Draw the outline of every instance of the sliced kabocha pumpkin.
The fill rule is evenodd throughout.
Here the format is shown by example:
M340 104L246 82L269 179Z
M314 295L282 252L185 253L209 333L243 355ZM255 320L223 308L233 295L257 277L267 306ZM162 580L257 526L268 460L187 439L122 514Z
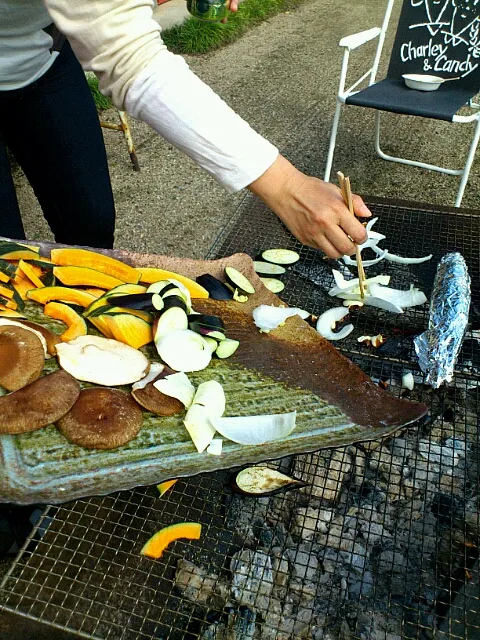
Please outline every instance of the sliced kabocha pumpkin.
M25 318L25 315L20 312L15 310L9 309L3 305L0 305L0 317L13 318Z
M165 527L152 536L143 547L139 553L150 558L156 559L160 558L167 547L173 542L180 539L199 540L201 533L201 524L193 522L187 522L183 523L178 523Z
M86 309L83 315L107 338L112 338L114 337L106 322L102 319L102 314L97 313L103 307L107 307L108 305L107 299L114 295L118 295L142 293L146 292L146 287L134 284L122 284L112 289L93 301Z
M39 276L43 273L41 269L32 264L29 264L25 261L21 259L18 264L18 268L35 287L40 288L45 286Z
M45 287L37 289L33 289L27 292L27 298L33 300L42 304L46 304L51 301L58 301L76 304L85 308L92 304L96 299L93 295L85 291L68 287L54 286L52 287Z
M14 300L0 295L0 305L4 306L9 309L13 310L17 310L18 305Z
M39 248L8 241L0 241L0 258L4 260L19 260L38 259Z
M92 287L88 287L84 289L84 290L94 296L98 299L99 298L105 294L105 290L100 288Z
M115 339L136 349L138 349L153 341L152 329L151 325L143 319L128 313L116 313L112 315L108 314L101 315L101 319L103 320Z
M18 294L20 298L24 301L28 299L27 292L31 290L36 288L32 282L28 278L24 277L25 278L17 278L13 281L12 285Z
M67 342L83 335L87 335L87 326L84 318L78 314L75 310L65 304L57 302L51 302L46 304L43 311L45 315L63 322L67 325L67 329L60 337L62 341Z
M0 296L2 296L9 299L12 299L14 295L14 292L12 288L3 284L0 284Z
M125 283L120 279L89 267L75 266L56 266L53 270L53 274L59 281L68 286L77 286L96 287L107 290L110 290Z
M140 274L140 281L147 284L152 284L159 281L172 279L184 285L189 291L192 298L202 298L204 299L209 297L208 291L202 286L193 280L180 274L158 268L150 268L142 267L136 269Z
M8 282L15 277L16 271L16 266L5 260L0 259L0 282L4 283Z
M96 252L83 249L69 248L53 249L51 252L51 259L56 265L65 266L76 266L94 269L102 273L118 279L125 283L138 283L140 277L138 271L131 267L116 259Z

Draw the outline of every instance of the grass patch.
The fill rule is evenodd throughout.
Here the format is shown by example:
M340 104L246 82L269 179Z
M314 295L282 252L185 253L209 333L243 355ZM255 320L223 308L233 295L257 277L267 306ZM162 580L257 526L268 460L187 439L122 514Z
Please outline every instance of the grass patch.
M292 10L299 6L304 0L244 0L240 5L237 13L232 13L226 23L214 23L204 22L193 17L189 18L179 25L162 32L162 38L168 49L176 54L202 54L217 49L238 39L250 28L281 12ZM98 80L93 74L87 73L87 80L98 111L109 109L112 105L110 99L102 95L98 88Z
M87 73L87 81L98 112L111 108L113 106L111 100L103 95L99 90L98 85L98 79L93 73Z
M217 49L240 38L248 29L281 12L293 9L300 5L303 0L245 0L240 5L237 13L231 14L226 24L204 22L192 17L187 19L184 23L162 32L162 38L170 51L180 54L200 54Z

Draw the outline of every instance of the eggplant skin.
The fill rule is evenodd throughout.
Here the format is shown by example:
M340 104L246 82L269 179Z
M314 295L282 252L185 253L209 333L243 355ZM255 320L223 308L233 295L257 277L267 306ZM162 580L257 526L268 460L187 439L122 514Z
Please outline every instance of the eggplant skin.
M215 300L229 300L233 299L233 294L227 286L221 281L215 277L210 274L204 274L197 277L196 282L205 288L208 292L211 298Z

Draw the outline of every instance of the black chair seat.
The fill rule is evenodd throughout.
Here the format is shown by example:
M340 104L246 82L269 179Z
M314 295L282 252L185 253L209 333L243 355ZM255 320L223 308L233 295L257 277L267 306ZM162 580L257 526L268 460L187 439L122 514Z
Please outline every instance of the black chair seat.
M469 101L473 93L471 89L457 86L453 87L451 82L443 84L435 91L428 92L415 90L406 87L403 80L395 80L387 78L350 96L346 100L346 104L372 108L379 110L409 115L413 115L451 121L458 110Z

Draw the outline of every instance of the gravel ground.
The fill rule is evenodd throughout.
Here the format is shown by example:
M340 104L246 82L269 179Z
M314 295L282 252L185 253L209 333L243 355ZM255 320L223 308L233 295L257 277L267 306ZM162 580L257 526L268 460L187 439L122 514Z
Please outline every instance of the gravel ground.
M323 0L306 0L298 10L281 14L253 29L239 41L217 52L188 59L192 69L213 88L258 131L277 145L282 152L300 168L311 175L323 176L341 61L341 52L337 45L342 36L380 24L385 6L384 0L358 0L345 11L344 5ZM245 193L229 195L205 173L143 123L133 122L132 127L141 169L141 173L132 172L122 135L104 129L117 210L116 247L198 258L204 256L219 232L234 213ZM354 190L359 193L448 205L453 205L459 179L379 160L373 149L373 112L351 107L344 110L339 132L334 168L350 176ZM463 163L472 126L385 114L385 150L393 154L405 152L411 157L458 167ZM52 239L51 235L29 186L19 171L16 182L28 237L32 239ZM371 43L351 55L352 80L367 69L374 49ZM475 162L462 206L478 208L480 179L477 162ZM116 119L116 111L106 113L107 119ZM213 119L215 114L204 114Z

